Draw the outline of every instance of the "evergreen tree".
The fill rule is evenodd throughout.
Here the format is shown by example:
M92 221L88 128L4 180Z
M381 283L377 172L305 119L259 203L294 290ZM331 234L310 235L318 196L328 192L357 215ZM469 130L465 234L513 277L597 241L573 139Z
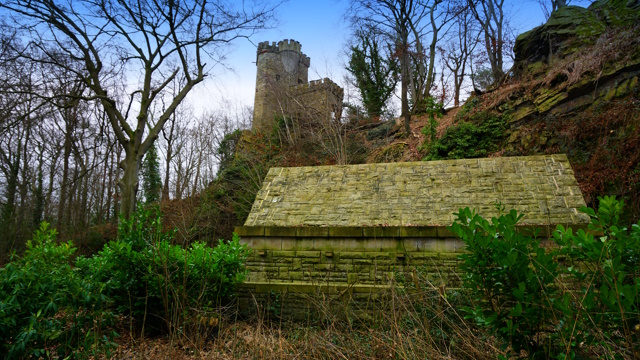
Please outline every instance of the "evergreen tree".
M387 102L395 90L398 80L398 73L399 65L397 59L390 56L391 51L389 51L389 57L385 58L381 53L378 40L374 34L366 34L360 31L355 35L360 44L351 47L351 56L347 70L352 74L356 81L356 85L359 90L365 108L369 117L379 116L382 114Z
M149 149L145 156L142 166L143 186L145 201L147 204L155 202L159 200L162 187L162 184L159 166L159 161L155 144L155 142Z

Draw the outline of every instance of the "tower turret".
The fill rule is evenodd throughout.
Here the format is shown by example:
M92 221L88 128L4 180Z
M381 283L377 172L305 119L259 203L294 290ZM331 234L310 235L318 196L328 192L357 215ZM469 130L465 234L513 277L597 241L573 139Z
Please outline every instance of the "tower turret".
M257 67L256 88L254 106L253 129L269 133L273 128L276 117L289 117L295 121L298 127L313 126L323 121L340 121L343 96L343 89L327 78L308 82L308 73L310 58L301 52L301 44L293 39L281 41L277 43L262 42L258 44L256 62Z
M256 63L257 67L256 88L254 106L253 129L269 130L273 123L275 116L282 115L282 110L278 106L277 96L290 87L308 82L308 70L310 63L310 58L301 52L301 44L293 39L286 39L276 43L262 42L258 44Z

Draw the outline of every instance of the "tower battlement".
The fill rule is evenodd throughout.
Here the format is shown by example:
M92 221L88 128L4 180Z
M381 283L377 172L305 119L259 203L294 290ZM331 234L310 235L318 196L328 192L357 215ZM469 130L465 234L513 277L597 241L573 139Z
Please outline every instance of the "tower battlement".
M285 39L276 43L275 41L270 43L268 41L260 42L258 45L258 54L264 50L277 52L282 51L293 51L301 53L301 45L298 41L291 39Z
M294 51L300 53L301 51L301 45L299 42L292 39L286 39L278 42L278 47L279 51Z
M308 56L301 52L301 43L293 39L285 39L276 43L275 41L270 43L269 41L259 42L257 50L257 60L261 54L268 53L278 53L287 51L291 51L300 54L300 61L307 66L311 65L310 64L310 59Z
M322 90L327 90L331 93L342 98L343 96L343 89L337 84L328 78L322 78L324 79L312 80L305 84L299 84L292 87L295 92L300 94L310 92Z

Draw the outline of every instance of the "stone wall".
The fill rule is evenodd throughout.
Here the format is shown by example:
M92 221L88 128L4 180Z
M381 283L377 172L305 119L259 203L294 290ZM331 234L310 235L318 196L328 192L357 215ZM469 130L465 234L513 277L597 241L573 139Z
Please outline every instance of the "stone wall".
M308 84L300 84L291 88L287 95L287 103L289 114L295 114L296 119L312 126L324 121L335 121L341 118L342 111L343 89L328 78L310 81Z
M585 203L566 155L550 155L378 164L284 168L271 168L257 196L245 225L276 226L448 226L455 220L454 214L462 207L470 207L486 218L498 215L496 205L500 204L524 214L523 223L532 225L589 223L589 217L577 211Z
M383 228L360 227L340 228L322 227L316 228L238 227L236 231L244 242L253 250L247 265L248 275L247 282L266 283L294 283L299 282L321 284L342 284L379 285L386 284L388 279L393 277L393 273L410 268L425 266L434 272L439 271L443 274L454 273L456 253L461 250L462 244L444 227L405 227ZM447 281L448 275L437 280Z
M269 302L277 298L282 308L293 314L309 314L311 299L329 299L329 303L351 303L358 307L382 309L386 290L398 274L410 275L420 270L437 287L459 287L458 257L464 246L447 228L455 219L454 213L464 207L470 207L487 219L499 215L501 204L507 211L514 209L524 215L519 231L530 232L534 226L544 231L536 236L545 237L559 224L576 229L586 227L590 219L576 210L585 204L566 155L535 156L401 163L285 168L272 168L265 179L244 226L236 229L243 242L253 250L247 264L248 278L241 291L241 304L246 308L264 301Z
M399 227L387 228L365 227L304 227L292 228L270 227L240 227L235 229L241 238L241 242L253 249L247 263L248 277L241 290L241 304L243 308L251 307L255 296L263 303L272 300L275 295L290 314L304 312L309 297L319 293L329 297L334 296L335 300L355 302L359 307L379 297L397 274L407 274L417 269L426 272L429 279L438 286L457 287L460 282L456 273L458 264L457 257L463 246L445 227Z
M409 280L417 270L437 288L456 289L462 284L458 270L459 262L458 257L464 250L464 244L444 226L430 227L239 227L235 230L241 237L241 242L248 245L252 251L247 263L248 276L239 293L240 307L248 313L255 314L257 305L263 309L269 308L278 314L299 320L307 316L317 316L322 307L348 307L368 313L382 310L388 305L390 285L400 274ZM548 237L555 227L540 227L539 237ZM534 226L519 226L521 232L532 233ZM571 226L575 229L586 228L585 224Z

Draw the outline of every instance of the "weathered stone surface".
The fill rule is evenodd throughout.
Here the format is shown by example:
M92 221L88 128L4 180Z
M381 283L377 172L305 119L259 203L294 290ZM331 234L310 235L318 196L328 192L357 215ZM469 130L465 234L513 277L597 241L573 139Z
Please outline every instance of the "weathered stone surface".
M580 46L590 42L605 30L606 24L598 19L595 12L588 9L576 6L567 6L554 11L546 23L518 36L514 48L515 59L516 63L526 61L533 63L542 60L547 60L550 55L560 54L566 55L574 51ZM572 39L572 44L566 41Z
M395 244L351 248L349 244L333 245L338 251L268 250L265 256L253 255L247 261L248 276L247 281L251 283L286 284L322 284L338 286L349 284L379 284L385 280L384 276L391 279L397 273L408 273L419 267L428 273L441 274L456 274L459 261L457 257L463 249L460 242L454 239L419 239L417 248L414 240L412 247L403 248L404 242L400 241ZM457 280L448 281L448 278L438 280L452 286L457 286ZM324 240L330 243L338 240ZM364 240L363 244L371 243Z
M594 42L604 32L607 27L635 25L640 17L640 1L636 0L624 1L599 0L594 2L587 8L576 6L566 6L553 11L546 23L518 36L514 48L516 68L520 68L519 64L526 62L530 70L535 70L530 67L542 61L549 61L550 57L565 57L586 45Z
M525 215L521 224L569 224L588 223L588 218L576 210L585 204L567 157L563 155L542 155L538 156L474 159L422 162L288 168L271 168L257 196L245 226L276 226L283 227L316 226L330 227L330 233L336 227L388 227L379 231L365 229L365 236L384 236L383 232L395 232L391 236L401 235L399 230L387 229L396 226L448 226L456 219L453 213L464 207L474 208L486 219L498 215L496 204L502 204L508 209L515 209ZM445 235L446 229L437 229Z
M546 23L518 36L514 47L515 59L513 69L515 78L545 79L535 84L527 83L533 91L522 91L504 97L512 100L498 106L501 110L510 109L509 123L513 129L539 116L558 116L600 105L627 94L634 88L633 79L640 75L640 56L637 38L637 30L633 30L640 19L640 1L636 0L625 1L597 0L587 8L572 6L562 7L553 12ZM518 131L513 131L509 143L513 144L519 136ZM528 148L530 144L524 138L520 145ZM597 64L603 62L589 69L587 64ZM618 51L626 56L612 55ZM554 78L545 78L549 74L554 74ZM607 44L613 50L609 50L602 44Z

